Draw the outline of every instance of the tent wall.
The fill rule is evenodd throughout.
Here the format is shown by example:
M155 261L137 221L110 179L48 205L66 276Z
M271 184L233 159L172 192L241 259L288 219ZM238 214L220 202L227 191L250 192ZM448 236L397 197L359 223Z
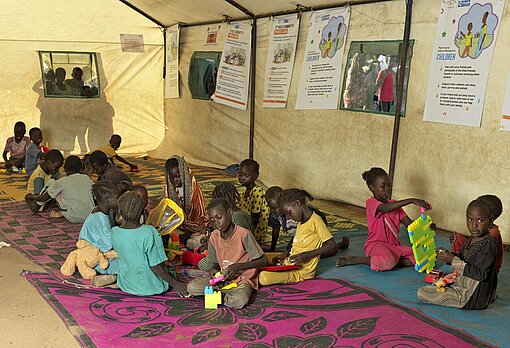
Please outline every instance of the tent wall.
M0 0L0 6L3 10L0 22L0 50L2 54L2 63L0 67L0 93L3 97L0 109L0 140L12 135L14 123L20 120L25 122L28 130L32 127L41 126L48 147L56 147L67 153L84 153L106 143L113 132L124 137L120 152L139 153L155 148L164 136L163 105L163 35L156 25L119 2L95 0L84 3L76 0L54 1L47 0L23 2ZM40 63L37 51L97 52L102 97L89 99L45 98L42 87ZM120 44L120 34L143 34L145 46L145 53L123 53ZM70 78L71 70L65 78Z
M435 222L442 227L467 233L465 225L465 209L471 200L482 194L495 193L502 199L505 206L509 203L508 167L508 134L499 130L501 108L510 63L505 52L509 40L508 5L505 11L489 78L485 108L481 128L476 128L424 122L423 115L431 55L436 33L440 0L428 1L415 1L411 34L414 43L408 91L406 115L401 122L394 188L394 198L420 197L430 201L435 209L431 213ZM295 186L304 188L318 197L340 200L362 206L370 194L360 174L374 165L388 169L394 117L341 110L294 110L310 14L305 12L302 17L296 61L287 109L265 109L261 107L270 23L268 19L258 19L255 128L255 158L262 165L260 178L266 185ZM221 44L213 49L203 46L207 26L183 28L181 32L181 54L180 69L183 81L181 99L165 99L165 121L170 128L162 144L154 154L162 158L178 152L193 161L200 160L210 164L227 165L241 160L248 155L249 113L222 106L213 102L191 99L187 86L187 74L189 59L194 50L222 50ZM405 1L393 1L385 3L352 6L350 26L344 60L344 68L350 42L362 40L402 40L405 12ZM510 215L504 215L498 220L505 242L510 243ZM419 212L410 206L407 210L413 218Z

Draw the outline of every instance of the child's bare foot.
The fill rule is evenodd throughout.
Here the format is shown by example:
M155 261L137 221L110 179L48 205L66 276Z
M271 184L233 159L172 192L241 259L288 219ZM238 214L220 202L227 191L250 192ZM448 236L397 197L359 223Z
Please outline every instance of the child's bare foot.
M49 217L52 218L59 218L63 217L63 215L62 211L58 210L51 210L49 213Z
M40 208L39 203L38 205L36 201L29 199L25 199L25 201L28 207L31 211L34 214L38 212Z
M117 276L115 275L97 275L92 278L92 281L95 287L105 287L114 284L117 280Z
M355 262L353 262L354 257L348 256L344 256L346 257L338 257L336 262L336 266L339 267L341 267L349 265L355 264Z

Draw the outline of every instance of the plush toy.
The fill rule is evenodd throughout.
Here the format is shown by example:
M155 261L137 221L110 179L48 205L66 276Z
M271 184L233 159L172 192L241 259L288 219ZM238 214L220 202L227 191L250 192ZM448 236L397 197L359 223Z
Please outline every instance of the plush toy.
M454 283L454 282L458 275L458 271L454 269L454 272L446 275L446 276L439 278L435 283L437 287L437 292L441 293L445 293L446 291L446 287Z
M97 248L85 240L79 240L76 244L77 250L72 251L68 256L64 264L62 265L61 270L62 274L66 276L70 276L74 274L77 267L79 272L84 279L90 279L96 275L96 271L92 268L99 264L99 267L104 270L108 267L108 258L116 258L117 256L116 252L112 250L104 254Z

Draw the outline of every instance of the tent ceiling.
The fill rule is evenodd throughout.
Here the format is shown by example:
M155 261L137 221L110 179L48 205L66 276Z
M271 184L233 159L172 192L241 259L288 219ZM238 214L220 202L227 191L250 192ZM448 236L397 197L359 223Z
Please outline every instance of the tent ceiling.
M124 0L127 2L149 15L167 27L177 23L189 24L212 21L220 21L224 19L224 15L234 18L244 18L246 15L224 0ZM344 4L348 1L330 0L234 0L255 15L274 13L295 10L297 4L311 8L340 5ZM350 0L351 4L366 2L372 2L365 0Z

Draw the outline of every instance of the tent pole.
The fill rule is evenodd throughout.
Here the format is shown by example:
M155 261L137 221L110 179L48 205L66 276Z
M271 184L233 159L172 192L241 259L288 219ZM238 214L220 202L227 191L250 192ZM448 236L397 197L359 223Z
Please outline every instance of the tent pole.
M398 76L397 96L393 130L391 150L389 170L389 178L392 183L394 178L396 160L399 131L401 114L401 110L403 102L404 86L404 81L407 68L408 50L409 46L412 15L413 0L405 0L406 4L406 13L404 31L402 47L402 51L400 57ZM391 196L393 185L390 188L390 196Z
M162 23L160 22L156 19L132 4L129 1L125 0L119 0L119 1L138 13L156 24L161 27L163 28L167 27Z
M257 25L256 20L254 14L233 0L225 0L225 1L239 10L244 13L252 19L251 46L250 73L250 114L249 137L249 159L253 159L254 149L254 137L255 115L255 92L256 58Z

